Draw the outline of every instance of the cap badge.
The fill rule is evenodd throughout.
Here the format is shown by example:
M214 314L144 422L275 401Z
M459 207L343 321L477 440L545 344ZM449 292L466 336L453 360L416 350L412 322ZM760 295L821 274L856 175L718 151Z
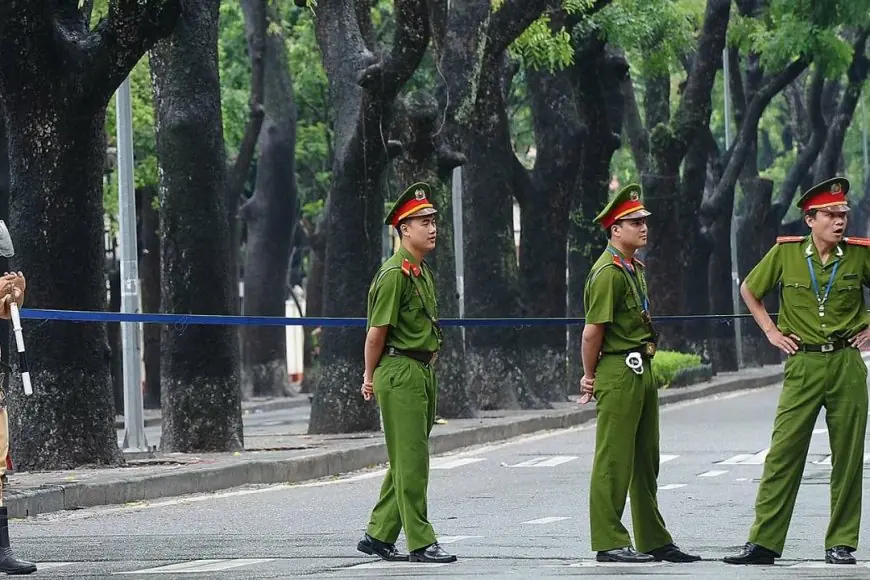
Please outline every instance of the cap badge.
M841 187L839 183L834 183L831 189L832 193L838 193L841 191Z
M421 189L417 189L414 194L415 198L417 201L421 201L425 199L425 192Z
M636 201L640 198L639 197L637 193L638 192L632 191L629 196L630 200L632 201Z

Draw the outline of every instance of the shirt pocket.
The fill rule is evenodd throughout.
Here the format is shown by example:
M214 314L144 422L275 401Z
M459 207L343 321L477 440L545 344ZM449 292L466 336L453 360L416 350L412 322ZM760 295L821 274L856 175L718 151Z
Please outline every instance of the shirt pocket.
M423 309L424 306L422 298L416 289L412 287L409 291L406 300L403 301L403 307L402 309L408 312L415 312Z
M856 305L863 305L863 289L859 277L853 273L845 272L837 277L832 285L831 292L828 299L829 300L831 309L838 312L847 313L855 309Z
M791 308L804 309L808 309L817 305L817 299L814 297L810 282L806 280L798 278L783 279L782 286L783 305Z

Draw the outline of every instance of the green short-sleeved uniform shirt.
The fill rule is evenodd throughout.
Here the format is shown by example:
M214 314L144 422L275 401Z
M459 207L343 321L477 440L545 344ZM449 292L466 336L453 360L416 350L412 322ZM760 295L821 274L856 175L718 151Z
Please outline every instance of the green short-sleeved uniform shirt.
M402 247L384 263L378 271L370 287L368 297L367 330L372 327L390 326L385 345L396 349L435 352L440 349L440 340L436 323L438 315L433 272L425 262L418 266L409 252ZM410 267L407 274L403 270L403 263L406 259Z
M751 294L761 299L776 286L780 286L780 311L776 326L784 335L795 334L805 344L823 344L839 338L848 339L870 323L863 296L863 286L870 285L870 248L841 242L832 253L826 264L822 264L817 250L810 236L789 238L773 247L747 276L745 282ZM824 297L832 275L835 276L824 304L824 316L820 315L818 296ZM808 257L817 281L818 294L814 289L808 263Z
M645 300L648 295L648 289L643 265L636 259L631 262L637 275L636 278L623 268L619 260L625 257L611 244L595 263L585 285L584 295L585 319L588 324L607 324L601 348L603 353L624 351L637 348L654 339L649 325L644 322L642 315Z

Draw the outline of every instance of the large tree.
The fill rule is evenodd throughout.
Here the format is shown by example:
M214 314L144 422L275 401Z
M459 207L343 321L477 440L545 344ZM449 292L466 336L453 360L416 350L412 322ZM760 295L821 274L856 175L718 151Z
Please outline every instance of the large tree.
M156 117L156 137L160 174L161 247L163 290L160 308L166 313L226 315L232 312L227 263L230 239L225 197L226 163L222 129L217 54L218 21L220 0L186 0L184 18L179 20L169 38L157 44L150 55ZM166 325L161 341L162 423L162 448L166 451L224 451L242 448L242 432L239 360L234 327L218 325Z
M396 28L391 49L387 50L377 46L371 14L372 0L321 0L315 9L317 38L329 82L330 97L334 112L334 160L331 186L325 209L325 263L323 315L328 317L365 316L367 291L372 277L381 263L384 199L381 188L388 159L400 154L401 148L382 139L382 131L389 127L394 99L417 68L430 38L424 0L396 0L394 6ZM377 429L378 425L377 406L364 401L359 392L363 368L362 360L364 333L360 328L326 327L323 332L318 382L312 404L309 432L314 433L348 432Z
M75 0L8 0L0 4L0 89L8 137L12 201L9 221L17 252L10 266L25 273L29 280L27 304L33 308L105 311L103 179L106 151L105 114L107 103L119 85L153 43L170 32L179 14L179 0L118 0L109 3L107 15L94 27L89 26L92 3ZM110 357L105 324L50 323L25 325L25 340L30 346L35 396L24 398L17 374L10 391L12 443L20 469L63 469L85 464L116 464L122 461L117 444L109 369Z
M250 316L284 316L291 241L296 228L297 190L295 174L296 117L297 113L293 95L293 84L287 59L286 39L278 26L278 13L272 9L268 19L260 14L267 9L263 0L246 0L242 2L252 53L260 35L264 37L262 82L264 116L259 136L257 174L254 195L241 206L240 215L246 225L243 313ZM245 326L242 330L243 368L243 393L257 396L286 395L290 386L287 370L286 329L280 326Z

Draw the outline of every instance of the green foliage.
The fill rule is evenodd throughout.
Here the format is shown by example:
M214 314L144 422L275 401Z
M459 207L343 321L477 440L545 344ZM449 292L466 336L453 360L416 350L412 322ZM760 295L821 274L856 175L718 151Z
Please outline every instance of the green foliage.
M584 24L577 32L586 34L598 31L609 41L624 49L631 62L640 64L643 75L665 74L674 67L683 68L678 59L693 45L695 31L703 22L704 0L616 0Z
M701 366L701 356L694 354L671 351L658 351L652 361L652 373L657 385L661 388L667 388L677 373L682 370Z
M852 51L850 43L840 35L842 26L852 27L867 25L870 11L870 0L827 0L823 3L809 0L770 0L761 16L756 18L733 14L728 34L729 45L740 47L745 52L754 52L761 55L761 64L767 70L777 70L802 54L812 56L815 62L824 67L830 77L844 73L851 59Z
M549 71L561 70L574 63L574 52L571 36L564 26L555 29L550 14L545 13L535 21L514 41L509 49L511 56L520 61L523 65L532 69L545 69ZM570 15L579 14L592 8L596 0L563 0L562 9ZM498 12L505 0L492 0L493 12Z

